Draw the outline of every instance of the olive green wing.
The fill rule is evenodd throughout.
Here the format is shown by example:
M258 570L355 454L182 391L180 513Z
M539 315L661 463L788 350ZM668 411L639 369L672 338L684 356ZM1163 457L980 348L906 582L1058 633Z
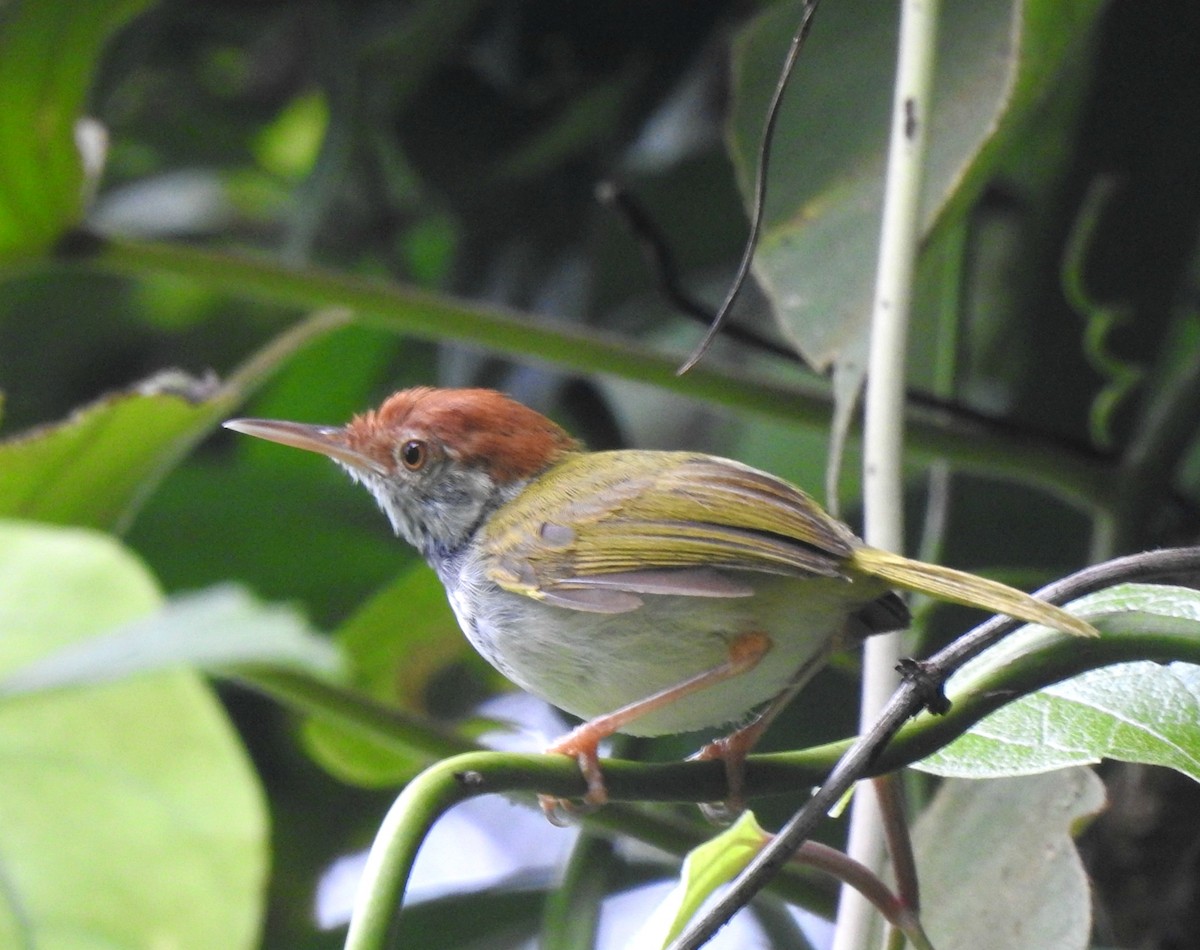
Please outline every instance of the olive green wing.
M807 495L784 481L732 461L697 454L660 452L615 452L577 455L558 465L502 510L485 529L488 549L493 552L488 574L502 588L584 611L620 612L640 606L642 594L676 594L704 597L741 597L754 591L737 572L759 572L798 577L845 577L843 569L858 542L849 529L823 512Z

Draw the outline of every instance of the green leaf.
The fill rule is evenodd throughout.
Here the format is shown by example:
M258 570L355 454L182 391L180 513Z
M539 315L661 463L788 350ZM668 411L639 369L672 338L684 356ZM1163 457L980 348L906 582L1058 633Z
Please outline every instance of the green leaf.
M255 157L264 168L283 179L298 180L310 172L315 162L329 122L329 104L321 93L311 92L299 96L286 105L274 121L260 132L254 145Z
M992 950L1086 947L1091 928L1089 882L1071 837L1083 821L1104 807L1104 786L1089 769L1073 769L1045 775L978 782L950 780L943 785L915 826L914 842L922 889L922 926L935 947L986 947Z
M146 0L13 0L0 9L0 117L0 262L43 252L83 214L84 174L73 137L100 53L111 34L150 3Z
M61 422L44 426L0 442L0 516L115 530L126 529L153 487L239 400L305 343L345 322L345 314L329 311L314 314L271 342L220 385L214 376L196 378L178 370L165 370L129 388L86 405Z
M678 884L642 926L632 944L641 950L665 947L680 934L688 922L717 888L735 878L763 847L768 835L758 824L752 812L744 811L734 824L712 839L692 850L684 860Z
M237 736L210 690L195 674L179 671L72 690L9 698L0 703L0 747L5 763L5 781L0 787L0 851L4 856L5 901L0 906L0 945L15 947L251 947L257 944L267 868L267 819L258 783ZM155 582L141 564L111 538L91 532L9 522L0 524L0 670L5 672L101 631L151 614L161 602Z
M894 69L897 16L894 6L863 0L848 0L822 8L785 98L773 149L766 222L754 271L770 299L780 326L812 366L822 369L841 360L856 360L861 374L874 274ZM1005 145L1038 101L1055 89L1053 78L1083 46L1101 4L1098 0L957 0L942 5L924 195L926 230L951 208L959 215L981 191ZM738 40L734 61L734 105L730 120L731 152L746 194L750 193L764 110L796 18L793 4L776 4L752 23Z
M41 427L0 443L0 516L109 529L126 524L146 492L222 411L213 403L218 391L215 380L198 380L173 371L148 380L129 390L107 396L80 409L60 423Z
M424 709L425 690L431 677L455 660L471 653L450 611L443 588L434 573L422 564L414 566L365 604L335 635L351 666L353 684L369 697L391 706L418 711ZM428 763L428 755L414 750L410 756L398 752L396 743L381 744L335 723L313 719L305 724L304 737L310 753L324 767L343 780L373 788L402 784Z
M178 595L153 614L103 634L69 644L0 678L0 699L40 691L109 682L135 675L187 667L217 673L244 665L263 665L335 678L341 668L339 653L328 641L312 632L296 609L260 603L238 586L225 585L194 594Z
M1200 667L1179 662L1165 666L1150 662L1136 662L1094 670L1007 705L973 727L962 738L915 766L935 774L971 778L1033 774L1073 765L1096 764L1103 758L1171 767L1200 782Z
M1200 781L1200 666L1183 663L1160 664L1145 661L1119 664L1093 670L1017 700L984 718L952 743L914 766L938 775L972 778L1034 774L1073 765L1092 764L1104 758L1172 767ZM1200 594L1193 590L1163 585L1123 585L1077 601L1072 609L1090 615L1132 611L1191 623L1200 639ZM951 699L972 689L974 684L1038 644L1045 632L1028 627L963 667L946 685Z

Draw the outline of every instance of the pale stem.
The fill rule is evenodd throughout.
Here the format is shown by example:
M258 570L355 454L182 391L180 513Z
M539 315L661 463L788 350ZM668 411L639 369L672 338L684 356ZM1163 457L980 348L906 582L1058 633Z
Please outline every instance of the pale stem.
M903 548L901 457L907 339L914 270L920 242L920 192L929 120L938 0L903 0L877 276L872 318L864 419L864 525L867 542L897 552ZM898 634L871 638L866 644L860 719L863 730L872 724L897 685L895 667L900 655ZM858 795L854 801L847 852L851 857L879 874L883 864L883 832L874 795ZM872 907L853 890L843 888L833 950L857 950L866 946L872 920Z

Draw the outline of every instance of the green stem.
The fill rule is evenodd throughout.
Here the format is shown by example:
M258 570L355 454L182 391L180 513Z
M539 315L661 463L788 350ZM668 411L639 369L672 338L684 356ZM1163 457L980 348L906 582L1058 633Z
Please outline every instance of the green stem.
M345 944L346 950L382 950L390 945L389 937L407 881L420 846L436 819L454 804L470 796L469 783L461 779L455 765L460 759L450 759L433 766L407 786L390 808L378 832L359 883L358 895Z
M431 340L462 342L489 348L518 358L544 361L572 371L604 374L649 383L678 394L797 425L827 428L832 410L829 394L822 389L780 385L729 370L701 366L681 377L676 374L679 354L653 352L643 344L573 326L538 322L515 312L414 290L406 286L309 267L294 269L268 260L177 245L104 238L80 261L97 268L134 277L164 274L192 280L231 295L271 301L307 310L329 307L349 309L361 324ZM944 457L958 467L1041 487L1088 511L1109 507L1116 492L1109 465L1065 447L941 410L913 408L908 411L906 430L909 453L921 460Z
M334 307L350 310L361 325L435 341L469 343L522 359L535 359L576 370L632 378L685 395L744 410L815 425L828 421L829 399L815 387L809 391L765 383L761 378L704 370L680 377L676 374L677 356L653 352L646 346L619 337L577 327L534 320L515 311L421 291L399 284L310 267L292 268L267 259L168 244L107 239L86 260L87 264L130 276L166 274L195 280L214 290L306 309Z
M955 696L949 714L938 717L922 714L905 725L871 767L872 774L882 774L918 761L958 736L987 714L1018 697L1086 671L1114 663L1142 659L1200 661L1196 621L1137 611L1111 613L1096 620L1104 636L1090 641L1046 631L1037 642L968 683L969 691ZM436 763L411 782L394 805L379 832L363 882L347 950L375 950L382 947L420 844L435 820L452 805L473 795L541 792L560 797L579 797L585 789L576 764L567 757L474 751ZM602 767L613 800L712 801L727 793L723 763L696 761L648 764L607 759ZM360 700L334 688L321 689L287 676L248 677L255 685L308 712L355 723L374 738L422 742L432 751L439 741L412 735L413 724L375 710L357 711ZM821 782L853 740L792 752L749 757L744 786L747 796L789 793ZM672 853L683 854L706 838L708 830L696 823L615 803L585 818L589 828L627 835ZM795 875L779 882L780 894L812 898L812 886Z
M952 709L942 717L923 713L905 724L875 761L870 773L877 776L914 763L952 741L989 713L1023 695L1099 667L1137 660L1200 662L1200 642L1196 622L1137 611L1108 614L1095 621L1103 636L1090 640L1047 631L1039 641L952 698ZM581 797L586 790L576 765L567 757L487 752L427 719L380 706L350 691L297 674L262 671L239 671L233 678L274 697L299 712L338 722L377 742L435 757L466 753L466 761L455 760L457 769L478 772L474 793L540 792L562 798ZM719 800L728 792L723 764L716 761L645 763L612 759L603 762L606 782L612 801L706 802ZM795 793L796 789L820 784L852 740L846 739L802 750L749 756L744 782L747 797ZM673 851L687 836L662 840L662 825L639 812L606 807L588 818L592 824L637 837Z
M584 828L575 844L560 884L547 895L540 937L540 950L587 950L595 945L601 904L611 887L616 860L612 839Z
M389 939L419 848L435 821L452 806L475 795L539 789L555 795L583 794L581 779L575 761L563 756L477 752L456 756L433 765L408 784L390 808L375 838L360 885L344 950L382 950L390 945ZM583 819L589 828L610 830L633 836L668 852L682 855L709 838L712 829L700 824L617 804L611 805ZM813 886L799 873L781 876L776 893L797 902L812 900ZM712 765L717 787L724 787L723 767L715 762L691 764ZM616 763L622 772L641 767L635 763Z

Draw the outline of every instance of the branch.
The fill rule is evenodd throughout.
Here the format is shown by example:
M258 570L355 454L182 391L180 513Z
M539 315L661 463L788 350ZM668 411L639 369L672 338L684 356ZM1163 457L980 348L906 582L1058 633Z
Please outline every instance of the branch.
M1020 625L1018 621L997 617L955 641L919 667L920 676L907 675L870 730L859 737L841 757L822 786L778 834L775 840L754 859L723 897L672 946L672 950L696 950L779 873L798 847L810 837L817 824L855 782L880 766L895 767L895 763L879 761L883 750L904 723L940 697L940 687L949 674ZM1145 580L1200 570L1200 547L1159 551L1125 557L1082 570L1037 592L1037 596L1054 603L1061 603L1120 581ZM1007 694L1005 703L1016 697Z

